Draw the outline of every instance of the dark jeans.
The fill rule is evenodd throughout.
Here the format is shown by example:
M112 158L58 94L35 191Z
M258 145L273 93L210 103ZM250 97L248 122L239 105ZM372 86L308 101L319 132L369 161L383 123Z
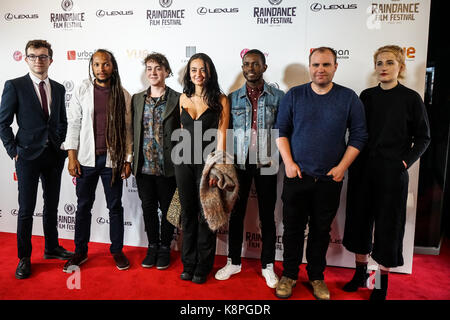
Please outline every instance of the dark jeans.
M404 167L401 160L392 160L376 158L367 159L360 159L350 167L347 194L347 205L344 238L343 243L347 250L359 254L371 254L372 258L378 263L385 267L392 268L404 265L403 254L403 240L405 229L407 200L409 177L408 172ZM372 248L372 238L374 243Z
M160 243L165 246L170 246L173 239L174 229L175 229L173 225L167 221L166 217L169 206L176 188L176 184L175 177L169 177L141 174L140 172L136 177L138 192L142 205L143 214L145 229L149 244L158 244ZM161 223L160 221L158 213L158 206L162 212Z
M232 258L232 263L237 265L241 263L241 255L243 238L244 220L246 212L249 193L253 179L255 185L258 198L258 203L259 219L261 223L262 248L261 255L261 259L262 267L265 268L268 263L273 263L275 259L275 252L276 230L274 216L274 212L277 196L277 175L261 175L260 170L254 165L247 165L245 170L237 170L239 185L240 186L238 199L230 216L229 227L229 236L228 241L229 249L228 257Z
M88 243L90 238L91 222L91 211L95 198L96 189L99 177L101 178L105 194L106 201L109 214L110 239L111 241L110 252L115 253L119 252L123 249L124 223L123 208L121 203L123 182L118 172L114 183L111 187L112 169L105 167L106 159L106 155L96 156L95 167L81 166L81 176L77 178L76 193L78 198L75 225L75 252L83 254L88 252Z
M297 177L292 179L285 177L282 196L283 204L283 222L284 226L283 241L284 252L283 253L283 275L297 281L298 277L299 267L302 262L304 243L304 234L307 222L309 229L306 253L307 265L306 269L308 274L309 280L324 280L323 272L326 266L326 255L330 238L331 224L336 215L340 200L340 194L342 186L342 182L335 182L332 180L323 181L315 179L303 173L303 179Z
M25 160L19 156L15 164L18 182L18 196L19 208L17 228L17 235L18 255L19 259L31 256L32 248L31 238L32 236L33 216L35 209L39 182L39 178L41 179L44 203L43 210L43 227L45 239L45 250L50 251L59 246L58 240L57 221L57 210L59 201L61 180L61 173L64 166L65 157L63 157L55 150L51 147L47 147L40 156L33 160Z
M182 164L175 166L175 171L180 200L182 211L181 221L183 233L182 242L181 259L184 267L184 271L200 276L206 276L212 270L214 262L216 247L216 233L210 230L206 220L204 216L199 196L199 188L203 165L194 165Z

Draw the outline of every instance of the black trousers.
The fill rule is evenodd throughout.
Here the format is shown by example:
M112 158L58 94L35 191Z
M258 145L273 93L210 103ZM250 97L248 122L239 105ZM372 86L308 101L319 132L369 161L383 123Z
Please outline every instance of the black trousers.
M199 189L201 176L204 165L200 164L182 164L175 166L176 183L177 183L182 211L181 221L182 227L182 242L181 259L184 267L184 271L200 276L207 276L212 269L214 262L216 247L216 233L210 230L204 216L199 196Z
M167 212L176 188L176 184L175 177L169 177L143 174L139 173L136 178L138 193L142 203L143 216L145 228L149 244L160 244L166 246L170 246L173 239L174 230L174 226L167 221ZM158 212L158 208L161 210L162 216L160 221Z
M337 212L339 206L342 183L331 180L323 181L319 180L302 173L303 178L284 178L284 182L282 195L283 205L283 222L284 226L283 239L283 275L297 281L298 277L299 267L302 262L305 235L304 235L307 222L309 229L306 253L307 265L306 269L308 274L309 280L324 280L323 272L326 266L326 255L330 238L331 224Z
M238 199L230 216L229 227L229 234L228 241L229 249L228 257L232 258L232 263L237 265L241 263L241 255L243 238L244 220L247 209L247 205L250 188L253 180L258 198L258 205L259 217L261 224L262 245L261 258L262 267L265 268L268 263L273 263L275 259L275 252L276 230L274 216L274 212L277 196L277 175L261 175L260 170L254 165L246 165L246 170L237 170L237 174L240 186Z
M17 235L18 255L19 259L31 256L32 248L31 239L32 235L33 217L35 209L37 197L37 193L40 177L42 185L44 205L43 208L43 226L45 241L45 249L50 251L58 247L57 212L60 194L61 174L64 166L65 158L61 156L59 152L49 145L42 153L39 157L33 160L25 160L19 156L15 164L18 182L18 196L19 208L17 228Z
M371 254L372 258L378 263L388 268L398 267L404 264L402 252L406 218L406 206L409 177L408 172L404 167L401 160L394 160L375 158L366 159L362 158L351 166L349 173L346 218L343 244L347 250L359 254Z
M115 182L111 186L112 174L112 169L106 166L106 154L95 157L95 167L81 166L81 176L76 179L77 183L76 188L77 202L77 206L75 226L75 235L74 240L76 253L87 254L90 237L92 213L91 212L95 198L97 185L100 177L103 185L107 207L109 211L109 230L111 243L110 248L110 253L117 253L121 251L123 247L124 231L124 211L121 200L122 199L123 183L119 173L116 173Z

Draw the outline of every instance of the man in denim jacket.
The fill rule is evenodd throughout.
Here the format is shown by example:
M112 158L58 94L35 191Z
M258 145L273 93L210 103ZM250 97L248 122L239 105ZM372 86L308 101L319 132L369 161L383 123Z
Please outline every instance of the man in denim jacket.
M267 68L264 54L260 50L252 49L245 54L242 61L242 69L246 82L243 87L233 92L229 96L231 104L231 122L229 126L233 128L234 144L234 151L240 188L238 199L232 212L229 223L228 254L227 264L216 273L215 278L219 280L227 280L232 275L241 272L241 257L244 221L247 205L247 201L253 179L258 197L259 216L261 223L262 245L261 257L262 273L269 287L275 288L278 282L278 278L273 269L275 254L276 228L274 218L274 212L277 195L277 160L271 155L277 151L274 143L270 143L275 139L271 131L275 123L279 104L284 95L282 91L268 85L262 77Z

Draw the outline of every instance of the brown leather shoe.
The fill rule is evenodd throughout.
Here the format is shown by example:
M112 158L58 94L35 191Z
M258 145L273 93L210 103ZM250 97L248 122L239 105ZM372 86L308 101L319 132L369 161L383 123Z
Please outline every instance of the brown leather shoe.
M317 300L329 300L330 298L330 294L326 284L325 284L324 280L313 280L315 281L310 281L310 283L313 288L313 293Z
M276 288L275 292L277 297L280 298L284 299L289 298L292 294L292 289L296 284L296 280L294 280L284 276L282 276L277 285Z
M120 252L112 254L115 262L116 263L116 267L120 270L125 270L129 268L130 264L128 260L122 251L120 251Z

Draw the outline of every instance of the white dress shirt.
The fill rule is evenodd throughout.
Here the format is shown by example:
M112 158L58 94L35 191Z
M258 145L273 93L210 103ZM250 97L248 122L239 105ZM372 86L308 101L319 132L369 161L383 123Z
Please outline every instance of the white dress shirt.
M29 75L32 81L38 98L42 107L42 100L39 89L39 85L41 81L44 81L45 84L44 87L46 93L48 106L47 105L48 109L49 117L51 113L51 107L50 109L51 103L51 89L50 82L48 76L46 79L42 80L40 79L30 72Z

